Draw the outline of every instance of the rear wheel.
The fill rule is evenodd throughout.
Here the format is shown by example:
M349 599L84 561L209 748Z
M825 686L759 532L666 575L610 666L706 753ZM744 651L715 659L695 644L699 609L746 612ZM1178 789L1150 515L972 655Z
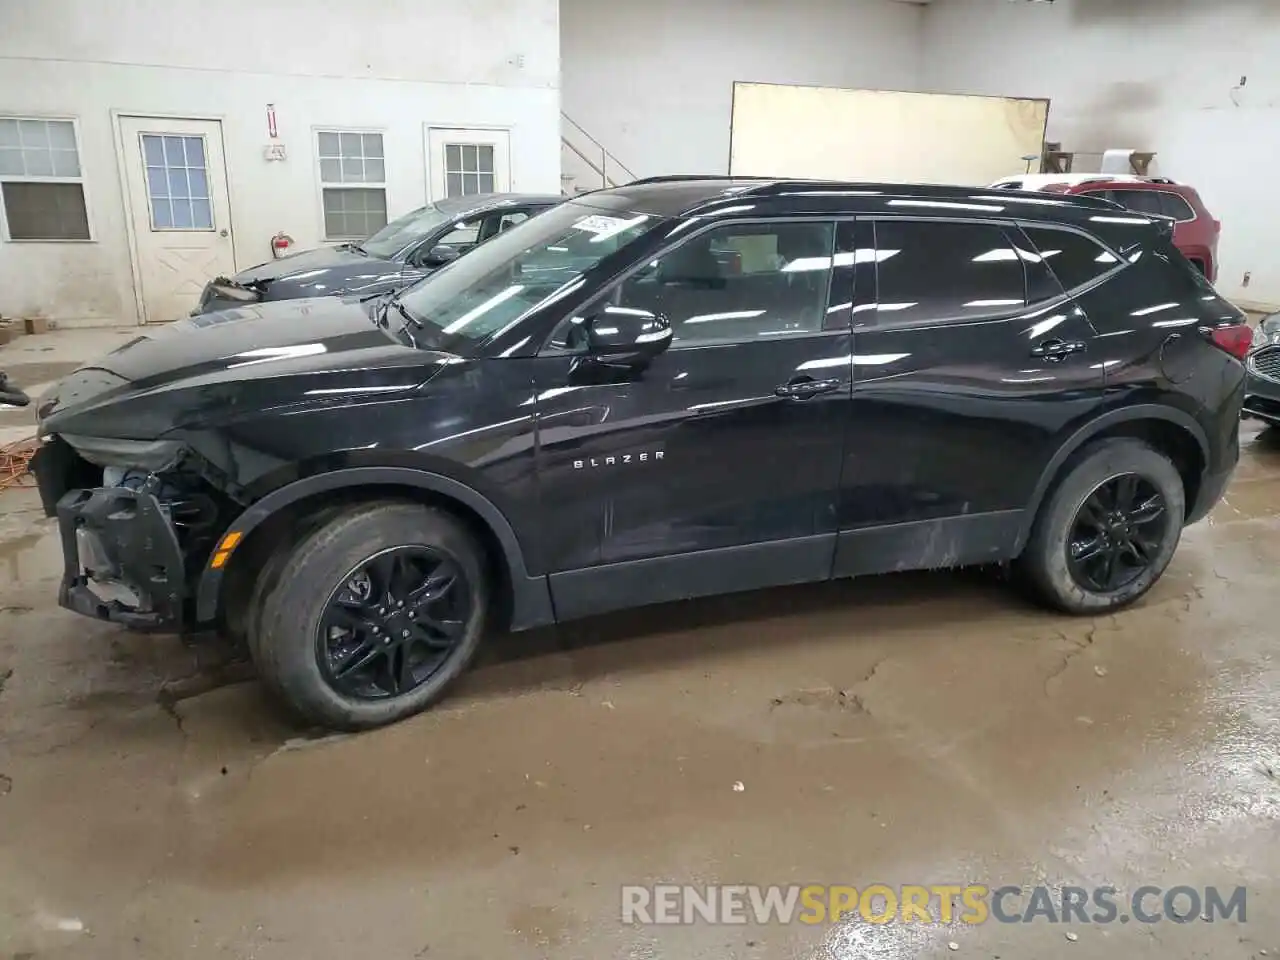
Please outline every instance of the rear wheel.
M1042 507L1017 568L1039 600L1070 614L1106 613L1134 602L1150 589L1167 568L1179 542L1185 514L1185 493L1179 472L1168 458L1141 441L1126 437L1099 442L1074 465Z
M296 545L264 579L260 610L254 611L253 651L263 682L305 720L333 729L356 730L380 726L419 712L437 700L473 658L484 630L490 594L481 551L460 521L441 511L412 504L381 503L357 507L332 519Z

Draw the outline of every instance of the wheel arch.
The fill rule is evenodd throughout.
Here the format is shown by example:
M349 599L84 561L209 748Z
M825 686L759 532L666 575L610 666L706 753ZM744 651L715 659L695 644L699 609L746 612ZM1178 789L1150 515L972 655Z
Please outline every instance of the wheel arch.
M240 534L222 567L213 567L216 552L209 557L198 582L195 616L200 624L215 621L221 612L231 572L236 571L242 548L252 546L253 534L271 521L285 518L302 504L313 501L318 509L356 493L361 500L398 494L451 509L474 528L501 569L508 607L504 614L511 629L523 629L555 622L554 612L545 576L530 576L521 546L510 521L489 498L456 479L419 469L383 466L347 468L302 478L269 493L245 509L222 535Z
M1144 404L1109 412L1079 427L1059 448L1042 472L1029 502L1014 554L1022 553L1042 505L1066 470L1074 456L1089 443L1103 438L1129 436L1146 440L1173 460L1183 480L1186 491L1186 507L1189 513L1195 504L1206 467L1210 460L1210 449L1206 433L1191 415L1180 409L1152 404Z

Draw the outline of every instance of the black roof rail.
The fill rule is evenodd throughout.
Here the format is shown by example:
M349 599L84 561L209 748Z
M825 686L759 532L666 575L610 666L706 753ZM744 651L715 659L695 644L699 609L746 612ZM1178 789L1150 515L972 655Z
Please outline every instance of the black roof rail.
M633 180L618 186L628 186L650 184L666 182L693 182L709 180L744 180L770 182L778 178L764 177L755 177L733 176L725 174L673 174L646 177Z

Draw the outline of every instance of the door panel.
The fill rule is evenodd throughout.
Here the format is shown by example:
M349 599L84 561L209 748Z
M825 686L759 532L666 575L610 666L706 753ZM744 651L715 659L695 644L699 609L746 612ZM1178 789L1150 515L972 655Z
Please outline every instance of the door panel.
M128 187L129 211L136 243L137 273L141 283L144 322L168 322L184 316L196 305L206 282L213 277L235 273L231 220L220 123L216 121L128 117L119 118Z
M829 238L825 251L792 251L775 261L773 291L761 273L721 276L722 285L701 285L694 266L716 273L725 267L703 234L655 261L653 267L621 283L606 299L620 306L640 306L668 314L677 335L673 346L640 372L602 368L572 352L572 336L565 337L562 355L544 355L538 362L539 478L549 569L562 571L796 538L819 537L811 547L825 556L816 567L829 573L844 431L851 397L851 335L848 328L853 269L833 265ZM773 575L787 579L794 574L778 569ZM828 295L840 302L829 308Z
M894 323L895 305L935 297L940 314L951 284L960 311L969 303L1014 299L1007 275L987 288L959 275L964 262L980 267L1019 262L992 251L1007 249L997 242L988 249L948 243L958 253L952 267L938 262L934 274L943 284L907 297L883 266L902 255L901 267L912 273L909 235L899 233L894 243L862 257L855 321L854 414L850 422L840 504L841 547L836 560L836 575L932 564L954 555L957 562L973 562L964 544L946 539L972 537L987 554L999 554L997 541L1016 535L1018 525L999 515L1022 510L1056 447L1059 431L1097 405L1104 386L1102 358L1095 355L1093 331L1080 307L1059 297L1052 308L1040 306L988 317L942 319L937 322ZM898 540L847 534L887 525L901 525ZM1037 356L1055 342L1080 346L1072 352ZM1001 533L994 535L973 518L988 518ZM872 224L865 224L864 243L874 244ZM968 518L965 524L936 523Z
M510 132L505 130L427 127L426 132L426 148L429 176L429 199L433 201L451 197L512 192L510 160Z

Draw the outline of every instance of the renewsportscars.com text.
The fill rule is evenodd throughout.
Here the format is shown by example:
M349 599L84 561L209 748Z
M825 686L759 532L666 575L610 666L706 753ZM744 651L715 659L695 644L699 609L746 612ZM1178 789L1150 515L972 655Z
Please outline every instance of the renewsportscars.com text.
M1053 923L1088 924L1247 921L1247 888L1141 886L1128 893L1109 886L1090 888L1069 886L903 885L873 884L865 887L809 885L771 886L729 885L670 885L622 887L621 919L627 924L790 924L825 924L853 917L872 924L902 923L975 925L993 922L1008 924Z

